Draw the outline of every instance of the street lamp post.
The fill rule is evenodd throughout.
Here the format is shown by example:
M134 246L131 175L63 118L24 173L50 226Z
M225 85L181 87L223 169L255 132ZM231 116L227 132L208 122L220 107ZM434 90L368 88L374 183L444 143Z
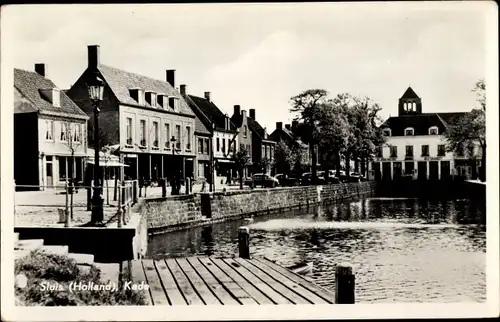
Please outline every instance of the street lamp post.
M172 189L171 194L173 195L177 195L179 194L177 180L177 166L175 166L174 170L174 174L172 182ZM172 144L172 149L173 161L175 160L174 155L175 157L175 150L176 146L175 145L177 140L176 140L175 136L172 136L170 140Z
M100 108L99 110L100 103L103 99L104 83L97 73L96 73L95 77L92 77L88 84L89 95L93 105L94 111L94 184L91 215L91 224L95 226L103 226L104 215L103 212L103 204L104 200L101 195L102 193L100 175L100 163L99 152L100 148L99 135L99 118Z

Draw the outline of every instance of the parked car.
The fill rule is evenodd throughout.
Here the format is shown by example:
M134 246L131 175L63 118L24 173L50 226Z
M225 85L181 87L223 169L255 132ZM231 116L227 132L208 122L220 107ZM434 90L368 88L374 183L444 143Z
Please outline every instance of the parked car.
M350 177L354 180L362 181L364 180L364 176L359 173L355 172L351 172L350 175Z
M260 173L261 174L254 174L251 178L251 180L245 182L245 184L249 185L251 187L261 187L259 186L267 187L271 187L271 188L275 187L279 185L279 180L269 175Z
M287 175L283 174L278 174L273 177L278 180L280 186L294 186L298 185L298 181L297 178L293 177L288 177Z
M308 185L312 184L312 173L310 172L305 172L307 173L303 173L301 178L300 181L300 185ZM316 177L316 183L319 184L326 184L326 181L324 177L324 171L318 171Z

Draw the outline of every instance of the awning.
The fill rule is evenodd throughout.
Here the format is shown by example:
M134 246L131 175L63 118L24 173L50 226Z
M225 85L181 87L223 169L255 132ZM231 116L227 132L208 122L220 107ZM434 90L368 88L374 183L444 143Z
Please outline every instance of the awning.
M216 160L215 158L216 162L221 163L233 163L232 160L226 159L220 159L216 158Z
M117 161L107 161L100 160L100 167L128 167L129 165L121 163ZM87 163L90 164L94 164L94 160L88 160Z

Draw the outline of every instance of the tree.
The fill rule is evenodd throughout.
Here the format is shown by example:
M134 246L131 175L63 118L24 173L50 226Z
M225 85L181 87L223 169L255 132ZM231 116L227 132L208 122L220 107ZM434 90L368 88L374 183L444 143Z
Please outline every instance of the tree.
M471 111L460 117L455 118L449 126L444 134L446 142L447 150L450 152L459 152L465 149L469 150L478 145L481 149L481 164L479 176L482 181L486 181L486 123L485 119L486 105L486 87L483 80L479 80L476 84L473 90L477 94L480 107L472 109ZM470 158L475 156L469 155Z
M315 184L317 175L317 154L316 150L318 134L318 128L317 126L320 120L321 110L327 100L328 92L322 89L309 89L291 98L290 100L292 107L290 111L295 113L299 113L297 119L302 121L305 129L305 135L303 139L308 143L311 151L312 171L312 180Z
M245 168L251 163L250 161L250 157L248 151L247 152L246 148L241 147L239 151L234 151L231 155L231 160L233 161L238 173L238 176L240 185L240 189L243 189L243 173Z
M295 143L290 147L282 141L277 143L275 151L274 165L278 171L282 172L286 174L290 174L294 170L296 166L301 164L301 157L297 147Z
M74 123L66 121L62 123L63 130L62 131L62 136L61 140L71 153L71 161L72 167L70 185L70 215L73 220L73 202L74 184L74 180L76 176L75 161L75 153L79 146L83 144L84 137L82 133L82 123Z

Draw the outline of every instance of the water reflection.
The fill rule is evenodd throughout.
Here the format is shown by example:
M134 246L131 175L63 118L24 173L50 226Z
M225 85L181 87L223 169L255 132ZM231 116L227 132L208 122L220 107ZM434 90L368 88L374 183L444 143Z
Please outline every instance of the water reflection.
M297 210L275 215L256 217L251 225L251 250L253 254L271 258L283 265L291 265L301 261L312 261L315 267L311 278L317 283L327 288L334 288L334 266L342 262L351 262L356 273L357 286L356 295L360 302L396 301L433 301L442 302L465 301L485 301L485 254L486 246L485 207L466 200L447 200L443 201L408 199L365 199L356 202L336 204L326 207ZM209 255L231 257L237 254L237 228L246 224L242 219L206 227L154 236L149 241L148 257L155 258L196 255Z

